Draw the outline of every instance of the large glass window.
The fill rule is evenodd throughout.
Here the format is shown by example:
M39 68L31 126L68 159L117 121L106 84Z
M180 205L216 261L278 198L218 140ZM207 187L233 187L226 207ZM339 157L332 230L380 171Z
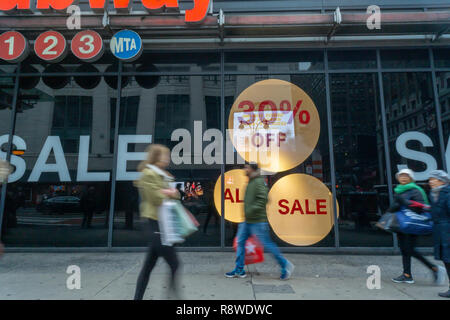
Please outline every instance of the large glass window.
M8 193L5 211L8 217L14 217L4 230L3 239L8 246L43 247L98 247L107 245L109 203L111 187L112 154L109 149L110 134L109 121L110 107L109 100L117 95L115 90L111 88L99 76L74 78L68 75L60 77L41 78L37 76L26 76L22 78L13 143L16 153L12 155L11 164L16 168L11 177L12 181L8 186ZM25 71L31 66L24 64ZM92 89L86 89L88 84Z
M450 48L435 48L434 50L433 48L435 67L438 68L449 68L450 66Z
M430 67L429 55L427 49L405 50L395 50L392 49L388 50L382 50L380 54L381 54L381 63L383 68L399 69L404 68L421 68Z
M160 52L145 51L138 60L125 64L124 69L125 72L145 72L149 73L154 72L158 72L162 73L167 72L184 74L182 73L197 72L220 72L220 55L218 51L200 52L187 52L183 50L178 52ZM154 78L150 77L145 77L137 80L148 83L154 81ZM160 78L161 81L167 81L167 76Z
M268 167L261 165L263 169L262 173L269 189L269 201L267 211L273 239L281 246L314 246L329 247L334 246L333 211L331 197L331 174L330 170L326 104L325 82L323 75L307 74L303 75L283 75L271 76L263 81L256 75L236 76L235 81L225 82L225 95L235 97L233 106L226 104L225 128L234 129L233 136L247 135L259 152L264 152L264 147L276 144L280 147L278 158L271 157L259 162L269 161ZM232 246L237 230L235 211L239 208L235 205L243 200L246 184L241 188L236 188L242 181L236 169L243 169L242 157L247 161L258 160L249 154L241 152L242 147L234 141L233 155L230 155L231 150L227 149L227 159L233 158L241 164L226 164L225 177L225 217L228 221L226 225L226 246ZM255 106L253 111L249 110L249 103ZM270 101L262 108L261 101ZM316 190L310 187L312 183L318 186ZM243 117L244 123L239 123L239 117ZM264 143L255 142L255 137ZM318 192L310 195L311 189ZM317 207L316 198L320 199ZM262 119L262 114L267 124Z
M440 149L435 107L430 73L384 73L383 77L384 93L387 118L387 123L393 180L396 186L395 173L406 167L413 170L417 183L428 192L427 180L430 171L436 169L442 169L442 158ZM421 237L421 245L431 245L431 237Z
M252 51L250 52L227 52L225 55L225 70L231 72L237 72L250 73L254 72L271 74L271 73L316 71L317 70L323 70L324 66L323 59L323 51L285 51L281 52L273 51ZM257 75L258 80L262 80L260 75Z
M358 51L348 50L329 50L328 53L328 60L329 68L333 70L340 69L368 69L377 67L376 60L376 50L362 50Z
M370 73L362 74L331 74L330 80L333 132L333 139L336 173L336 191L340 210L339 225L340 245L344 247L392 247L392 236L376 227L375 224L388 207L389 203L386 175L383 138L382 134L377 75Z
M151 142L168 146L172 152L172 161L168 170L176 178L172 186L178 188L183 197L181 202L196 218L200 222L199 231L189 237L181 246L220 247L220 221L214 205L214 185L221 172L221 148L209 151L208 146L221 140L220 122L207 120L211 119L220 119L220 98L221 90L220 81L212 82L201 76L162 76L151 89L143 87L138 83L147 82L146 76L141 76L140 81L133 81L122 90L121 107L119 123L127 123L127 126L119 126L118 167L122 168L118 175L116 188L113 241L113 246L146 246L149 240L147 219L139 217L139 194L132 182L140 176L137 170L139 159L145 157L145 149ZM211 156L218 156L218 163L209 163ZM134 120L127 122L127 117ZM131 106L133 106L133 111L129 112Z
M335 245L331 176L335 174L339 217L338 228L341 247L392 247L392 236L373 226L390 204L384 143L389 146L392 178L395 187L395 173L406 166L415 172L417 183L428 191L427 178L430 170L443 168L443 160L450 169L450 161L442 156L430 72L422 72L430 66L428 49L384 49L380 51L382 68L388 68L382 75L388 139L384 142L377 73L365 69L376 69L376 50L368 49L329 49L331 113L335 172L331 173L329 145L323 50L287 50L225 51L224 92L221 83L220 53L216 51L194 52L167 52L145 51L138 60L123 64L122 90L118 98L118 61L108 50L98 62L90 64L82 63L71 54L58 64L47 64L32 54L21 64L16 119L11 161L14 170L7 188L1 233L2 241L11 247L105 247L108 240L110 204L114 203L112 245L120 247L146 246L149 238L146 220L139 215L139 194L132 182L140 177L136 167L144 157L147 146L152 143L164 144L171 149L171 163L168 169L175 177L173 185L181 191L183 205L192 212L200 224L199 230L180 245L187 247L217 247L221 245L221 199L225 201L225 246L232 246L238 225L233 216L242 210L246 181L241 170L245 161L261 161L242 151L240 143L252 144L261 150L273 144L279 145L278 159L272 160L273 150L266 151L272 161L262 172L269 191L268 215L273 239L282 247L297 246L331 247ZM14 90L14 72L19 65L0 62L0 158L6 159ZM448 48L433 48L442 121L445 149L450 143L450 85ZM117 181L111 182L115 147L117 145ZM219 182L224 155L225 192L221 195ZM431 237L420 237L419 246L431 246ZM345 69L359 69L358 73L345 73ZM115 183L115 197L111 199L112 183ZM74 71L85 75L73 76Z

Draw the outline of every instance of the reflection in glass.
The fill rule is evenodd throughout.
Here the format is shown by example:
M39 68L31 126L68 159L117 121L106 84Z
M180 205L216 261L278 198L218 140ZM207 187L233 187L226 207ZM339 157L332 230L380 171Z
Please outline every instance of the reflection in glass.
M284 72L288 73L293 72L299 72L319 70L323 70L324 66L323 59L323 51L285 51L281 52L271 51L267 52L263 51L258 51L256 52L225 52L225 71L252 73L252 72L271 73L279 73ZM266 77L258 75L256 80L261 80L266 79Z
M367 50L356 51L344 50L329 50L328 53L328 63L330 69L360 69L367 68L365 69L373 68L377 68L376 55L376 51L374 50L369 51Z
M381 63L383 68L390 68L394 69L407 68L413 68L430 67L429 59L429 55L427 50L419 50L383 50L380 52L381 58Z
M340 245L344 247L358 247L362 246L379 247L392 247L392 236L374 226L389 205L388 192L386 178L383 140L381 128L381 118L376 74L331 74L330 81L334 149L336 172L336 186L337 198L340 209L339 223Z
M111 187L110 178L112 167L112 155L109 149L109 120L107 116L110 112L109 98L116 94L103 81L93 90L87 90L79 87L72 77L68 77L69 83L62 89L55 90L46 86L42 80L33 88L20 90L15 133L14 148L19 152L11 157L15 170L11 177L13 182L8 185L8 194L4 210L15 217L13 223L8 224L3 234L3 239L7 245L33 247L38 246L61 247L79 247L106 246L108 227L109 200Z
M193 76L162 76L156 87L149 89L144 88L134 81L122 91L119 124L119 149L130 154L144 153L149 143L165 144L172 150L172 162L167 170L176 177L172 186L178 188L182 196L182 203L196 218L200 222L199 231L188 237L182 246L198 246L203 247L220 246L220 221L214 205L214 186L221 172L220 164L206 164L204 150L211 142L202 140L207 129L220 130L220 81L210 81L209 77ZM126 161L126 174L116 184L113 242L113 246L146 246L149 238L144 219L139 218L139 195L132 182L140 176L137 170L138 160ZM191 146L180 150L180 143L187 142ZM131 136L126 145L121 136ZM115 120L114 114L111 121ZM176 132L181 132L180 137ZM141 80L145 81L145 75Z
M129 71L142 72L184 72L220 72L220 55L218 51L202 52L158 52L144 51L139 59L129 64L126 64L126 67L132 69ZM145 82L153 85L151 87L144 86L149 89L155 87L158 83L158 81L153 81L155 78L144 76L138 80L140 82L146 78Z
M434 49L433 50L435 67L438 68L449 68L450 66L450 48L436 48Z
M393 184L397 184L395 173L406 167L414 171L416 182L428 192L429 190L427 181L429 172L434 169L442 169L442 158L440 153L438 132L432 86L431 73L389 73L383 75L384 92L385 100L388 136L391 158ZM420 237L419 245L431 246L431 237Z

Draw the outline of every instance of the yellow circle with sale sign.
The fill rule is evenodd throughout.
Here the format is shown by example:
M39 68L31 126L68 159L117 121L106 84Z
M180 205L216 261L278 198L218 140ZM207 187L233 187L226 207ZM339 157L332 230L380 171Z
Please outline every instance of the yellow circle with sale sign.
M334 220L333 199L332 194L328 187L318 179L312 176L303 174L290 174L279 179L271 188L269 194L269 200L267 208L267 216L270 224L276 235L284 241L290 244L298 246L306 246L314 244L320 241L328 235L334 224ZM336 203L337 216L339 213L339 207Z
M225 180L224 197L225 204L224 206L225 220L236 223L240 223L245 221L244 208L244 196L246 187L248 183L248 178L245 173L245 170L239 169L234 169L224 173ZM214 189L214 201L217 212L221 215L221 176L219 176Z
M320 133L320 117L314 102L301 88L287 81L275 79L270 79L257 82L246 89L241 93L232 106L228 122L230 138L236 150L242 158L249 162L257 162L263 170L270 172L279 172L288 170L297 166L310 156L317 144Z

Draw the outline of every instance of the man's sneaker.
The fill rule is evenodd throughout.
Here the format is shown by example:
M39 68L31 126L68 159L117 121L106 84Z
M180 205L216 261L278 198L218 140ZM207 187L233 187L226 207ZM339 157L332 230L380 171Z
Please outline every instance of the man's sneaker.
M290 261L286 260L287 261L286 264L285 269L284 267L281 273L280 280L288 280L291 276L295 268L295 267Z
M414 281L411 275L408 277L403 274L402 275L396 278L393 278L392 281L396 283L404 283L413 284L414 282Z
M239 277L240 278L244 278L246 277L246 273L245 270L240 270L234 269L234 270L225 274L226 277L229 278L235 278Z
M434 278L435 284L439 286L444 284L446 279L446 271L443 267L439 266L438 267L438 271L433 271Z
M450 288L447 292L439 293L438 295L441 297L446 298L450 298Z

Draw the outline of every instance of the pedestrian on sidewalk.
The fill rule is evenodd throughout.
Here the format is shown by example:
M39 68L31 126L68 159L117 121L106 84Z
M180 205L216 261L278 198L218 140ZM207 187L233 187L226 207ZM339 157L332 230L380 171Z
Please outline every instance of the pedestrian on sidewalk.
M166 170L170 162L170 150L166 147L161 145L153 144L147 150L147 159L141 162L138 169L142 173L140 179L134 183L139 189L141 199L140 208L141 217L146 218L150 234L150 239L148 251L141 271L139 275L134 300L142 300L149 281L150 275L159 257L163 257L170 267L171 273L169 289L169 293L173 293L177 298L177 283L176 279L179 262L174 246L162 246L158 220L158 210L164 200L170 198L179 199L179 192L174 188L169 188L169 183L174 180L173 176Z
M424 190L416 184L413 172L409 169L402 169L395 175L399 183L394 190L395 194L394 198L394 202L388 210L388 212L395 212L399 211L403 208L409 209L419 214L421 214L429 204L427 196ZM439 267L432 263L416 250L416 246L418 235L408 234L397 232L400 250L402 255L403 271L402 275L392 279L393 282L398 283L406 283L410 284L415 283L411 273L411 258L413 257L417 259L432 271L435 281L438 282L441 276L442 272Z
M280 280L285 280L289 279L294 269L294 265L285 258L284 258L276 244L271 240L269 232L269 226L267 220L266 206L268 199L268 189L263 178L260 174L260 169L256 163L251 163L244 166L245 172L249 179L244 198L244 204L245 222L238 224L236 259L235 269L224 275L229 278L239 277L243 278L247 276L244 269L245 255L245 244L247 240L251 235L255 235L269 252L271 252L281 267L281 273Z
M429 184L431 188L431 197L433 225L433 233L434 251L435 259L443 261L449 278L450 280L450 184L450 179L447 173L441 170L435 170L430 173ZM450 283L448 292L439 293L440 297L450 298ZM442 282L445 280L443 275Z

